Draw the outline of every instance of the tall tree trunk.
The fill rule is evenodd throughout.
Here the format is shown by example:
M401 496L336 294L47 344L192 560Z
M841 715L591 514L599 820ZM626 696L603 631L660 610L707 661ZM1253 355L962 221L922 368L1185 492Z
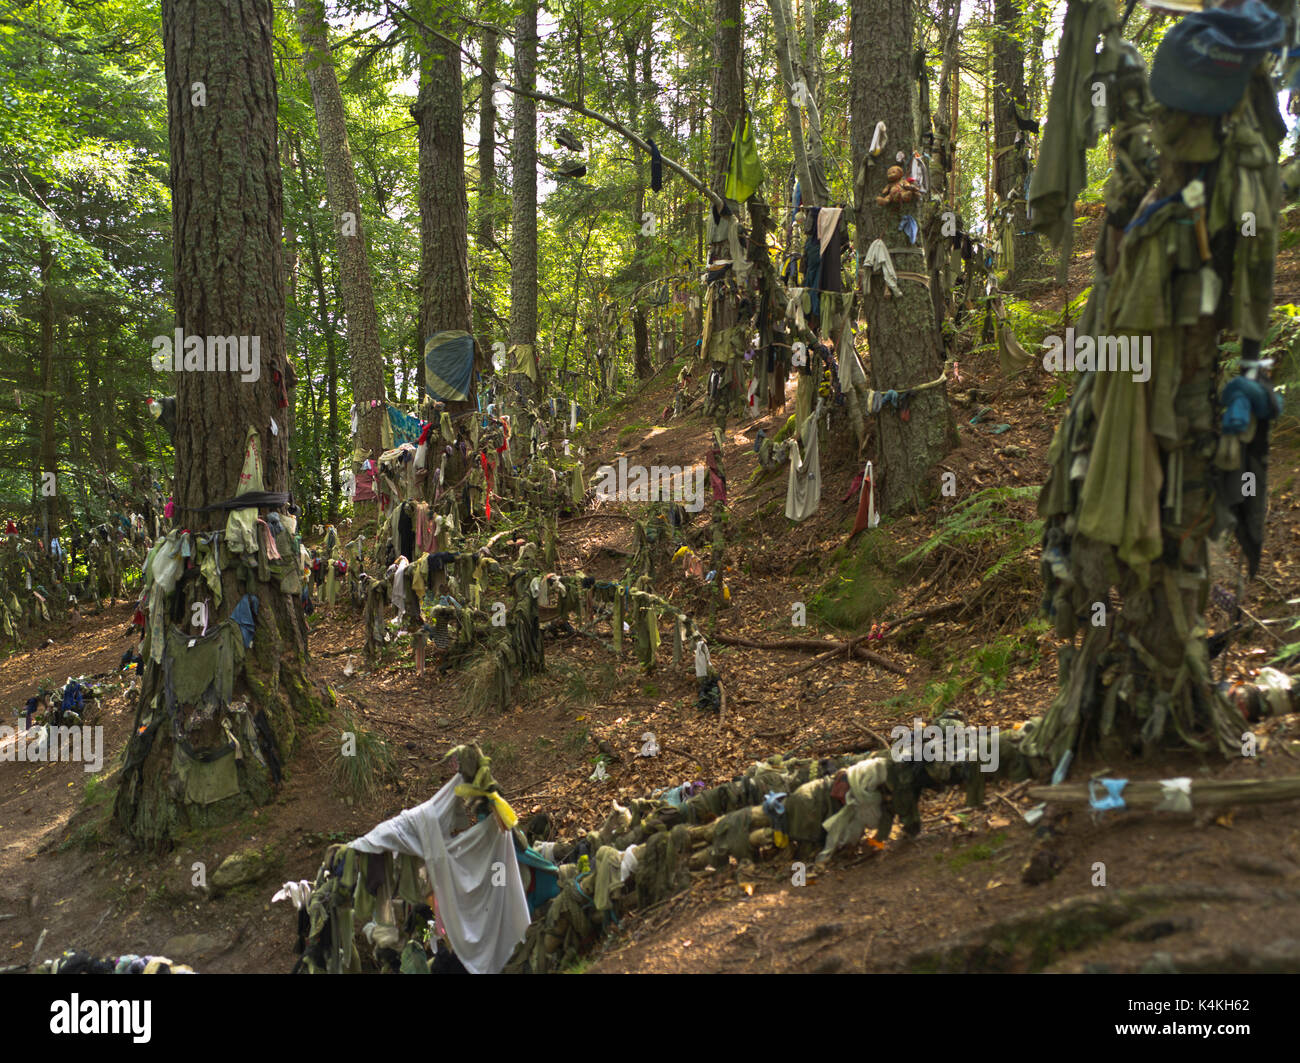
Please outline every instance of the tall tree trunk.
M720 196L724 195L730 143L735 125L739 122L743 104L742 53L743 28L741 0L714 0L713 75L711 109L709 172L712 176L712 188Z
M494 30L484 29L482 38L478 146L478 187L476 217L477 284L478 296L473 302L475 329L482 357L487 361L492 350L492 320L489 313L491 305L488 295L493 286L492 257L496 241L496 130L497 110L492 87L497 80L498 36Z
M385 397L384 368L365 231L345 121L345 112L326 35L323 0L295 0L300 39L305 52L303 65L312 90L328 198L336 232L341 288L346 319L353 396L360 408L359 447L377 459L381 449L381 417L387 416L381 405ZM370 401L379 400L380 406L372 409Z
M512 197L510 342L512 347L531 348L540 379L541 368L537 353L537 163L536 100L516 93L512 101L514 109L514 131L512 161ZM538 0L524 0L515 25L515 85L527 91L536 91ZM524 374L514 372L510 379L511 385L520 389L528 401L536 400L538 386ZM516 437L526 439L531 426L526 421L517 426Z
M814 123L818 126L816 155L810 150L811 128L809 140L805 141L801 109L796 101L805 98L805 111L813 89L806 70L801 77L789 0L768 0L773 22L778 67L783 80L787 121L801 193L801 201L804 205L821 207L829 202L829 196L820 149L820 120L815 110L810 111L810 128ZM796 95L796 85L802 80L807 96ZM789 192L783 189L782 199Z
M921 203L879 206L875 199L886 185L886 169L894 164L897 151L909 156L912 146L897 134L912 128L913 61L913 6L909 0L852 0L850 85L853 173L866 172L856 207L858 253L862 261L873 240L880 238L896 258L896 269L925 274L924 260L899 229L900 213L920 214ZM945 361L927 284L900 277L901 297L885 298L879 281L864 298L868 329L873 388L903 390L940 376ZM878 416L883 511L892 512L906 505L919 507L924 497L937 491L938 481L930 481L933 468L955 442L955 430L944 387L917 394L911 399L909 421L890 409ZM888 149L877 158L869 156L870 141L877 121L884 120L889 132Z
M418 127L421 246L420 287L421 361L424 341L436 333L448 330L472 331L468 254L468 210L464 166L462 94L459 45L452 25L441 9L429 10L430 23L445 36L425 33L421 45L421 74L417 102L411 109ZM447 402L453 414L475 407L472 389L468 401Z
M648 269L645 262L649 240L642 232L646 198L646 189L642 167L642 153L639 145L633 144L633 164L635 175L635 184L633 201L634 249L632 280L638 294L631 305L631 318L633 334L633 359L634 373L638 379L646 379L653 374L650 358L647 318L642 287L648 277ZM624 38L628 92L629 126L634 129L640 129L641 117L640 97L643 93L638 78L638 53L640 44L639 33ZM646 43L644 54L648 62L650 45ZM644 129L642 135L649 135Z
M712 187L717 195L724 197L731 138L743 115L743 18L741 0L714 0L715 32L713 42L713 80L710 155ZM710 606L710 616L715 616L722 595L725 567L725 503L713 501L711 513L711 569L716 572ZM721 451L729 410L734 398L731 386L735 359L727 368L726 394L715 411L714 446L718 470L724 476ZM735 325L738 314L737 297L723 290L714 305L713 329L718 330ZM725 252L723 244L713 244L710 249L710 260Z
M1025 87L1025 50L1019 36L1022 30L1022 0L994 0L994 44L993 99L995 187L1000 208L1011 203L1012 222L1003 239L1011 239L1012 266L1007 279L1008 287L1015 289L1038 270L1041 253L1038 237L1029 232L1026 196L1029 173L1027 134L1018 129L1014 108L1018 107L1023 115L1028 113L1028 98Z
M327 438L329 475L328 498L321 502L326 521L332 523L337 520L340 491L339 457L337 419L337 335L334 317L327 297L320 243L312 210L313 200L308 180L305 155L300 146L296 152L298 173L304 198L311 272L316 295L318 325L325 341L327 355L325 373L328 401L326 434ZM314 430L319 433L318 423Z
M260 437L265 489L277 493L288 489L289 432L270 425L285 420L275 375L285 368L281 177L277 145L277 97L272 54L273 12L270 0L163 0L162 17L169 116L176 324L188 336L242 336L258 340L258 379L250 382L231 372L177 373L175 464L176 525L200 536L224 526L228 512L205 507L240 494L246 432L251 426ZM271 799L275 789L272 755L243 725L247 718L231 711L231 704L246 703L254 716L261 712L286 763L296 743L296 721L320 706L305 677L308 650L303 615L296 595L281 592L275 577L255 585L259 602L252 647L232 673L216 662L217 685L195 700L178 699L168 675L185 675L192 682L200 665L190 653L199 634L192 605L210 596L204 578L182 578L170 593L151 600L141 690L115 807L116 818L131 837L144 844L163 846L183 827L197 828L223 822ZM226 726L241 736L237 791L205 805L175 775L180 765L196 770L192 752L231 756ZM223 541L220 552L221 604L206 607L208 629L241 642L230 614L246 591L247 563ZM231 681L229 705L217 689ZM199 86L207 95L206 106L195 102ZM160 648L155 630L169 632Z
M951 256L950 238L955 234L957 221L951 195L955 183L956 129L953 119L953 98L958 76L957 45L959 38L959 0L946 0L937 26L942 52L936 109L933 118L935 134L930 169L931 191L938 197L941 208L932 218L926 233L927 254L929 266L931 300L934 307L936 326L942 334L942 324L946 315L953 278L944 266Z
M57 455L54 419L55 411L54 352L53 250L50 242L42 237L39 250L40 257L41 291L40 306L41 418L37 467L42 475L38 483L39 514L42 531L41 540L48 550L50 537L57 535L57 510L56 499L45 477L54 476L52 488L57 491Z

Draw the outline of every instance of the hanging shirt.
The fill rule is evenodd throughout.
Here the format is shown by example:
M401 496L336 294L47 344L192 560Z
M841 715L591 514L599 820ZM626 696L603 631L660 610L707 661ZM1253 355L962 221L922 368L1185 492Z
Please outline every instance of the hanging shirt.
M357 852L374 853L390 852L422 858L437 901L439 915L455 954L471 974L497 974L504 968L518 943L524 939L531 918L511 832L502 830L492 815L453 836L464 809L453 791L466 780L458 773L432 799L383 823L349 845Z

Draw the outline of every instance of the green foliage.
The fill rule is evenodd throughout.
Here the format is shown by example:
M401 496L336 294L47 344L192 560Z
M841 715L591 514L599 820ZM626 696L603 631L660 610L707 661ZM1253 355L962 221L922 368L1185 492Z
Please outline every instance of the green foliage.
M383 783L395 769L395 757L387 739L359 725L351 711L343 709L344 726L339 735L339 743L330 759L330 770L334 783L340 790L358 801L372 798L377 795ZM343 755L344 741L349 733L354 739L355 748L352 756Z
M638 422L626 425L619 430L618 435L618 445L621 447L625 445L634 434L641 432L648 432L651 427L647 424Z
M989 837L986 841L977 842L967 846L949 858L947 862L952 870L959 871L973 863L991 860L1006 841L1006 836L1004 832L998 832Z
M994 487L986 488L958 502L938 522L936 534L899 560L903 565L924 561L939 550L975 546L992 549L993 561L981 576L985 580L991 579L1017 560L1022 553L1042 538L1042 520L1026 521L1014 514L1011 504L1035 499L1040 491L1038 487L1020 487Z
M1045 408L1049 410L1053 409L1067 399L1069 394L1069 386L1064 377L1058 376L1044 401Z
M83 790L83 807L95 807L105 802L111 795L110 789L99 775L93 775L86 779Z
M1032 352L1041 348L1045 335L1054 330L1059 320L1059 316L1054 316L1047 312L1038 310L1029 302L1012 298L1004 300L1008 324L1026 351Z

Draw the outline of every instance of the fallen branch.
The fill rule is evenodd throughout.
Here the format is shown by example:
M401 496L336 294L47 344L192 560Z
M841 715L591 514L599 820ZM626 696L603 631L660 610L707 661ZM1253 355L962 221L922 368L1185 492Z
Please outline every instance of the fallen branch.
M862 635L841 646L819 654L806 664L790 672L791 676L801 674L817 666L817 665L833 658L841 653L847 654L860 643L866 639L869 635Z
M1193 781L1189 786L1192 808L1231 804L1255 804L1300 799L1300 775L1269 779ZM1054 786L1038 786L1029 789L1027 795L1031 800L1070 804L1090 804L1088 783L1073 783ZM1166 792L1160 780L1137 780L1125 786L1121 795L1126 806L1137 808L1154 808L1163 803Z
M894 674L904 676L908 674L907 670L889 660L858 644L865 636L846 642L835 643L814 639L787 639L774 642L762 642L718 634L712 637L723 645L770 650L793 650L833 654L847 651L860 658L868 661Z

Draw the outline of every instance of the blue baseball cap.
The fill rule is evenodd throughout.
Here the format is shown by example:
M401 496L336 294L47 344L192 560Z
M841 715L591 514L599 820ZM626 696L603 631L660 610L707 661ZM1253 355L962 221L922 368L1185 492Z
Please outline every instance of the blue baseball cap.
M1263 57L1283 40L1283 19L1260 0L1246 0L1230 8L1222 7L1188 14L1169 30L1156 51L1150 78L1150 90L1157 101L1167 107L1195 114L1218 115L1231 111L1241 99L1251 76Z

